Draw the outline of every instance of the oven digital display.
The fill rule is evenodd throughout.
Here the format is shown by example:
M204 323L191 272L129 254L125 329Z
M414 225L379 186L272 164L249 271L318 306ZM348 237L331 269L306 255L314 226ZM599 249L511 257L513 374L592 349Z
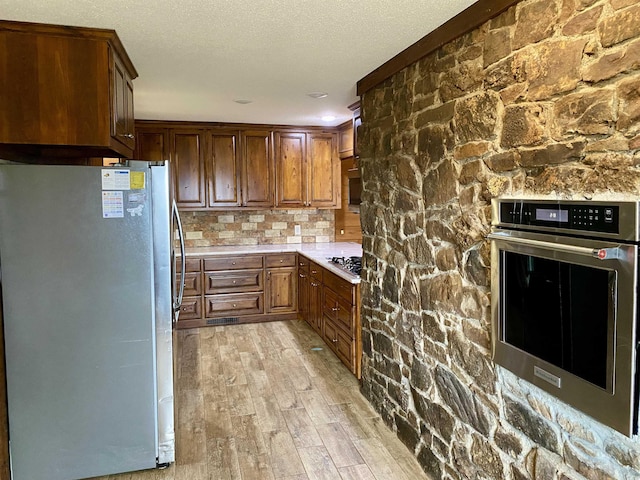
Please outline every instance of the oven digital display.
M564 209L557 209L539 208L535 208L535 219L541 221L548 221L552 222L565 223L569 221L569 211Z

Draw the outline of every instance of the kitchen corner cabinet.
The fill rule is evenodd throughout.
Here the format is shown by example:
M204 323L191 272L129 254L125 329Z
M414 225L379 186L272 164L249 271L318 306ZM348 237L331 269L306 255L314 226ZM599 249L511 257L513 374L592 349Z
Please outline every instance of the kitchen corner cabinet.
M275 137L277 184L277 207L288 208L313 207L320 208L338 208L340 203L339 166L337 155L337 137L335 133L315 132L284 132L277 132Z
M300 255L298 270L299 286L298 293L299 305L298 309L300 318L308 323L311 328L316 331L328 346L349 369L356 377L361 378L361 367L362 347L359 300L359 284L353 284L315 263L306 259Z
M132 157L134 146L133 81L138 75L114 30L108 30L6 21L0 21L0 55L4 67L0 71L0 153L5 158L40 159L52 161L57 157Z
M297 284L295 280L295 254L269 254L263 255L254 254L250 255L225 255L194 257L187 257L185 280L185 291L180 315L176 327L181 328L294 319L297 315Z

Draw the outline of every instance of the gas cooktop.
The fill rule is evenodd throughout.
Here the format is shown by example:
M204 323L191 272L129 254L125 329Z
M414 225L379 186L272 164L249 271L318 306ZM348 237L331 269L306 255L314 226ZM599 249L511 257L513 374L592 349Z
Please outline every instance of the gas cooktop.
M362 262L362 257L358 256L353 256L349 257L332 257L328 260L332 263L338 266L342 269L352 274L359 276L361 272Z

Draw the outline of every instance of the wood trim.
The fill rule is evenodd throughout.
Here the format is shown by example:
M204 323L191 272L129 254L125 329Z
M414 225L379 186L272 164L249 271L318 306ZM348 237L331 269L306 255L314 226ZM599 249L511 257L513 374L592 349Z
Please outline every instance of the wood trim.
M497 16L512 6L520 2L522 0L479 0L469 7L430 33L389 60L357 82L357 95L360 96L408 66L414 63L449 42L471 31L491 19Z
M153 120L135 119L135 128L171 128L178 129L182 128L195 129L217 129L229 131L229 129L238 130L270 130L286 132L306 132L311 131L319 133L337 133L339 127L286 125L270 124L229 123L219 122L178 121L166 120Z

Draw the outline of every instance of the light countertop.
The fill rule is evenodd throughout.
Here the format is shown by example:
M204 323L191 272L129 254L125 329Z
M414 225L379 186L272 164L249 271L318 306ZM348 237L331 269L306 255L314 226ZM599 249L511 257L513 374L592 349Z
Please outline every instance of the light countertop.
M257 245L214 246L204 247L191 247L186 249L186 256L244 255L249 254L281 253L294 252L301 254L339 276L355 284L360 283L359 277L344 270L329 261L331 257L339 257L362 256L362 247L359 243L345 242L329 242L325 243L303 243L291 244Z

